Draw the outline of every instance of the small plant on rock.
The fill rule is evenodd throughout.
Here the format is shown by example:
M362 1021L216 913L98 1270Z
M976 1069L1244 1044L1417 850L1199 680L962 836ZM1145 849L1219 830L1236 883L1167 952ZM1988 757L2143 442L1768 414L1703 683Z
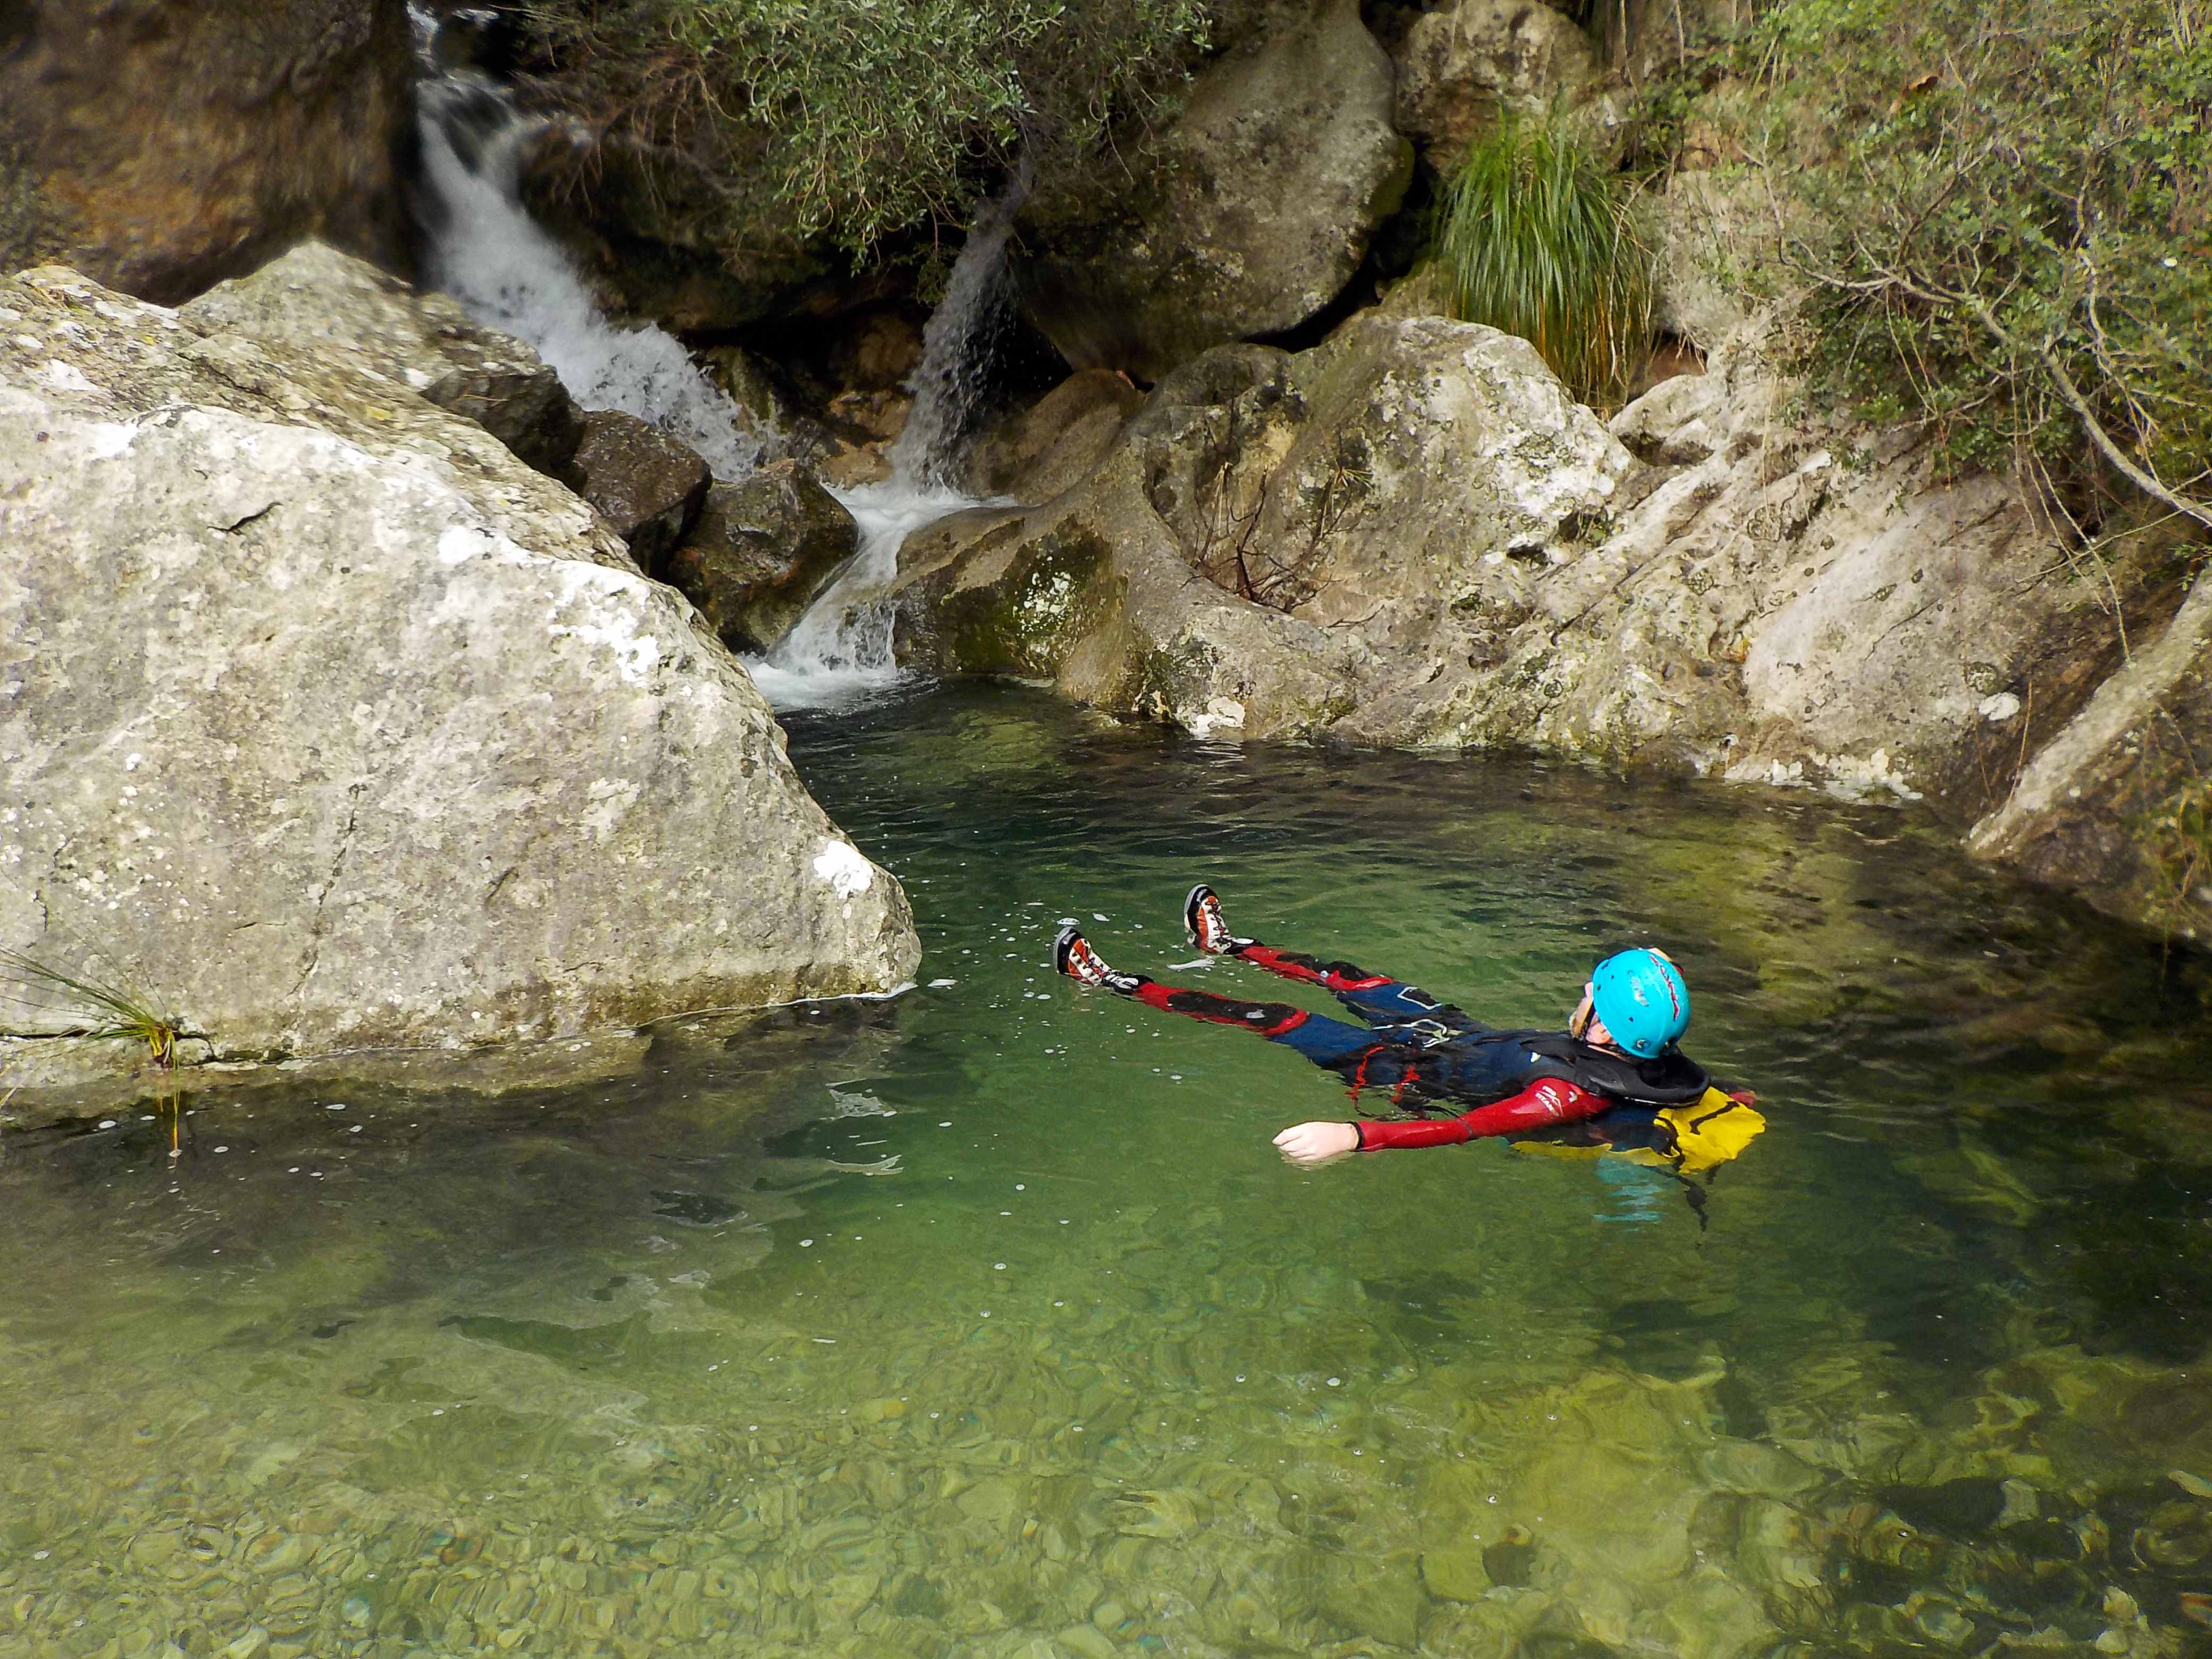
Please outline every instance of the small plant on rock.
M161 1079L161 1099L172 1118L172 1157L179 1152L181 1097L174 1086L179 1042L185 1033L181 1020L161 1012L152 998L120 983L102 980L88 970L73 973L20 951L0 948L0 982L9 988L0 997L34 1012L70 1023L61 1035L101 1039L114 1038L143 1045Z
M1652 307L1652 258L1632 224L1622 185L1562 117L1533 124L1509 115L1493 132L1476 137L1447 186L1437 246L1450 283L1455 315L1526 337L1578 398L1594 404L1617 404L1649 356Z

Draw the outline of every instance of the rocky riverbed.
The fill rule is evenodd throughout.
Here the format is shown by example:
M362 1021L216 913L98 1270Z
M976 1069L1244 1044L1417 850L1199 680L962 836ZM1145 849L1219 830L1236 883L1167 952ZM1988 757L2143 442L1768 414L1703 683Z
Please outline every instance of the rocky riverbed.
M1203 743L1085 718L1038 696L977 688L796 729L800 772L847 827L905 870L944 981L891 1002L829 1004L556 1053L567 1075L486 1099L453 1067L246 1074L187 1094L179 1160L161 1121L105 1108L0 1139L0 1249L27 1265L0 1293L1 1416L0 1642L31 1656L158 1653L817 1653L1550 1655L2193 1653L2212 1559L2212 1423L2202 1375L2203 1023L2123 930L1974 867L1890 811L1705 784L1655 792L1629 832L1608 781L1571 768ZM1282 1121L1343 1107L1333 1083L1278 1047L1068 991L1039 959L1060 916L1079 913L1114 959L1190 979L1173 912L1193 869L1222 880L1240 926L1400 971L1504 1019L1546 1018L1606 926L1674 940L1701 997L1695 1052L1760 1088L1768 1133L1693 1189L1651 1168L1487 1146L1291 1171L1266 1144Z

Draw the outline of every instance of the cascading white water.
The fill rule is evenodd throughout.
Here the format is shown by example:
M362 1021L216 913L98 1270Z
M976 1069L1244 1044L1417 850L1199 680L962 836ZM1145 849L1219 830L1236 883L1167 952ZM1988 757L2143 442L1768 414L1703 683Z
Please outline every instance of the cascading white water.
M758 465L766 446L735 404L705 379L678 341L655 326L619 329L605 318L564 250L529 215L518 190L521 154L544 124L514 109L501 89L475 71L435 70L418 87L424 179L434 208L428 258L430 277L480 322L526 341L553 369L579 404L587 409L619 410L648 420L692 446L723 480L740 478Z
M436 60L437 18L419 3L410 5L423 73L418 89L424 173L432 212L428 258L432 279L480 321L530 343L585 408L620 410L651 421L691 444L726 480L751 471L779 437L750 431L742 410L703 378L679 342L657 328L618 329L604 316L563 248L528 215L519 190L520 159L544 122L518 111L503 88L474 70L447 68ZM835 705L894 685L901 676L892 652L893 611L886 597L902 543L915 530L951 512L980 504L955 483L961 446L983 392L984 346L1008 314L1005 254L1012 222L1030 184L1025 164L980 214L950 276L945 298L925 325L923 360L908 386L915 402L891 456L894 476L884 483L833 491L858 522L860 544L771 656L747 665L762 692L778 708Z
M908 386L915 398L909 416L890 453L895 474L937 488L956 488L963 442L986 389L988 355L983 347L1011 315L1006 250L1015 217L1031 186L1032 166L1024 155L1000 192L980 210L951 272L944 298L924 325L922 360Z
M961 446L981 398L988 357L983 347L1008 314L1006 251L1012 222L1030 185L1027 164L1018 167L1005 189L981 210L951 274L945 295L924 327L922 361L908 385L915 401L891 453L893 478L841 495L863 532L860 549L824 588L781 644L766 659L749 664L757 684L778 708L836 704L896 683L900 675L893 651L894 613L885 592L896 575L899 547L912 532L949 513L981 503L957 487Z

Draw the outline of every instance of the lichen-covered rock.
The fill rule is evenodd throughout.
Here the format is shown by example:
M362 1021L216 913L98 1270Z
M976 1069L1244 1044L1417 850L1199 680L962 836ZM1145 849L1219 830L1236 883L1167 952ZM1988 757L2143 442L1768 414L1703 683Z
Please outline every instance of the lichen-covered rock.
M733 659L674 592L642 578L591 509L468 423L333 354L191 333L169 314L51 270L0 284L0 945L75 969L83 947L228 1056L321 1052L376 1044L477 1042L628 1024L681 1009L882 989L907 976L919 953L902 892L842 836L791 773L773 717Z
M1461 614L1471 646L1468 669L1431 708L1427 741L1531 746L1554 752L1684 764L1744 780L1823 782L1844 790L1957 795L1957 810L1970 813L2004 745L2021 739L1992 693L2025 685L2061 640L2096 632L2100 619L2081 590L2051 574L2059 562L2016 490L1995 477L1948 481L1928 453L1900 436L1855 430L1839 420L1793 427L1778 417L1790 392L1749 341L1704 374L1666 380L1616 418L1613 428L1656 465L1586 544L1540 563L1505 561L1492 591Z
M1118 368L1150 381L1212 346L1288 330L1311 317L1337 295L1358 267L1375 228L1396 208L1411 175L1412 148L1391 126L1391 66L1350 0L1293 0L1261 31L1199 74L1174 122L1119 167L1042 185L1023 215L1024 308L1073 367Z
M1906 438L1778 419L1790 392L1747 337L1705 374L1669 379L1620 415L1609 436L1518 339L1473 325L1378 308L1301 355L1249 345L1212 351L1164 380L1088 479L1039 508L953 520L913 538L902 556L901 649L944 668L1051 677L1066 694L1223 734L1313 733L1374 744L1512 747L1719 771L1735 778L1944 797L1962 817L1983 810L2017 769L2024 746L2081 703L2115 641L2094 593L2072 580L2017 492L1998 478L1949 479Z
M1449 173L1474 137L1497 125L1502 113L1540 117L1558 98L1583 88L1596 71L1589 36L1561 11L1530 0L1457 0L1457 3L1418 15L1395 50L1395 119L1399 130L1418 140L1425 160L1440 172Z
M580 492L620 535L641 568L652 569L672 552L696 522L713 477L708 464L696 452L644 419L617 410L594 410L585 416L583 436L573 459Z
M1468 655L1454 617L1496 581L1496 566L1587 538L1632 459L1560 386L1525 342L1479 325L1369 313L1303 355L1247 345L1209 352L1163 381L1089 480L1021 514L968 514L912 538L901 556L901 649L910 658L951 669L1052 676L1071 696L1171 718L1195 731L1259 736L1328 729L1381 741L1420 741L1440 678Z
M421 292L323 243L309 240L247 276L228 280L179 308L179 319L203 334L238 333L309 353L337 352L368 373L392 380L489 430L531 467L556 477L564 475L583 437L585 418L556 374L525 343L477 325L446 295Z
M412 137L414 65L404 0L282 0L250 9L201 0L22 0L0 8L0 271L58 259L132 295L173 304L313 234L397 269L406 266L410 232L404 191Z
M0 344L19 373L64 390L82 385L137 416L173 405L207 404L261 420L316 427L378 456L408 455L431 460L448 471L502 532L523 546L558 545L625 571L638 570L624 545L571 489L523 465L508 447L477 423L435 405L352 353L318 349L228 329L204 333L172 310L134 303L63 267L44 267L21 274L0 306Z
M735 649L765 655L787 634L822 583L858 549L859 532L852 515L798 462L787 459L767 464L739 483L711 485L696 523L680 545L662 558L654 574L683 591L721 638Z

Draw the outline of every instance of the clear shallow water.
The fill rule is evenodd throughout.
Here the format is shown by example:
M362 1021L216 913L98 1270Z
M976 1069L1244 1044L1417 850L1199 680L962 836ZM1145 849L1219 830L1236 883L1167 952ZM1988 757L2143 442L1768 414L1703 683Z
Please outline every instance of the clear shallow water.
M176 1167L156 1122L56 1124L0 1146L0 1653L386 1653L1599 1654L2192 1650L2211 1591L2212 1396L2203 1376L2211 1042L2196 987L2132 938L1972 868L1895 812L1522 764L1236 750L1100 722L1018 691L965 690L792 726L794 758L854 838L908 882L939 988L595 1048L601 1079L489 1100L418 1085L278 1086L200 1096ZM1504 1023L1559 1018L1594 953L1626 935L1669 941L1698 997L1692 1051L1761 1091L1771 1127L1699 1196L1655 1170L1474 1146L1291 1170L1267 1144L1282 1124L1346 1107L1335 1082L1280 1048L1066 987L1042 964L1060 917L1081 917L1109 958L1154 971L1183 960L1179 900L1200 876L1219 885L1240 927L1399 972ZM1281 984L1224 964L1179 977L1278 994Z

